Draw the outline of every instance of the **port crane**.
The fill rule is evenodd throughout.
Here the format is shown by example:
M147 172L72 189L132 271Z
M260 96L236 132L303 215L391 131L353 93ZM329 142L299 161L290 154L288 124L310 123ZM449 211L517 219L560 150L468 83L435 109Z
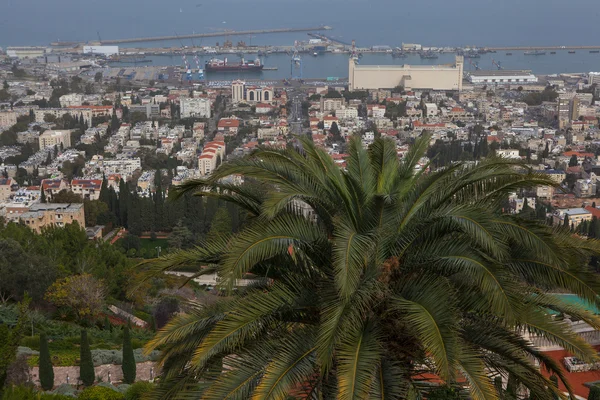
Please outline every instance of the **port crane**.
M469 64L474 67L476 71L480 70L480 68L478 62L475 62L471 59L467 59L469 60Z
M498 70L502 70L504 69L500 62L496 62L493 58L492 60L492 64L496 66Z
M198 79L200 80L204 80L204 72L201 66L198 54L198 51L195 51L194 56L194 60L196 64L198 73ZM192 45L195 50L196 47L193 38L191 38ZM199 46L203 45L202 44L202 40L201 38Z
M359 61L360 57L357 50L355 40L352 40L351 55L351 59L357 64L359 64Z
M193 77L192 75L192 71L187 60L187 57L185 53L185 47L178 34L175 32L176 37L179 39L181 46L181 51L182 61L183 61L186 73L186 80L191 83Z
M299 45L297 40L294 43L293 53L291 59L291 79L297 79L299 80L303 79L303 63L302 58L299 54Z

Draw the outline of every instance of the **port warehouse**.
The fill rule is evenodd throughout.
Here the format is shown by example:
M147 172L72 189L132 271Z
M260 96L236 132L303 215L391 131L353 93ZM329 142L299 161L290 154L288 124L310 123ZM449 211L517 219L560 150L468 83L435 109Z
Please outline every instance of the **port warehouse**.
M529 84L538 83L538 78L529 71L527 70L496 70L489 71L480 70L476 71L471 71L467 73L467 78L470 83L476 85L512 84Z
M408 89L425 89L447 91L462 90L464 59L462 56L456 56L455 64L451 65L432 65L424 66L402 65L358 65L352 58L349 63L349 90L366 90L370 89L374 90L382 88L393 88L400 85Z

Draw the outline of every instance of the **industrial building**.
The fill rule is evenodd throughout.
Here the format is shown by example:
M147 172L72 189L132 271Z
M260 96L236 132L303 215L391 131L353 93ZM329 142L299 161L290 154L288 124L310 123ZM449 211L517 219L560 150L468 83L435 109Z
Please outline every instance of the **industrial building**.
M22 47L7 47L6 52L7 56L13 58L24 59L28 58L32 59L44 56L47 51L47 47L20 46Z
M108 56L117 55L119 54L119 47L117 46L84 46L83 49L83 54L91 54Z
M476 71L471 71L467 74L468 79L471 84L489 85L502 84L532 84L538 82L538 78L529 71L527 70L493 70L489 71L480 70Z
M411 65L359 65L351 58L349 62L349 90L365 90L390 89L400 85L408 89L422 89L446 91L462 90L464 59L462 56L456 56L455 64L451 65L421 65L417 66Z

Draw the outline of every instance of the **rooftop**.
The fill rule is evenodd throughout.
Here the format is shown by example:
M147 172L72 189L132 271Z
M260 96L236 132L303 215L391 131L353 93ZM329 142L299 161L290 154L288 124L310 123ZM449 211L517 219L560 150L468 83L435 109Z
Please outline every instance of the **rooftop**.
M513 76L532 75L531 70L480 70L476 71L470 71L469 74L473 76L497 76L501 77L508 76Z

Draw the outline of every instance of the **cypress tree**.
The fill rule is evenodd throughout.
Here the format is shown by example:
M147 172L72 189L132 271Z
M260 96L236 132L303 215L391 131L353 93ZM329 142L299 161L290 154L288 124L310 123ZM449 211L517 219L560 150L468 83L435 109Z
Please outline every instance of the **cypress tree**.
M40 338L39 370L39 374L40 384L43 390L51 390L54 385L54 373L49 350L47 337L45 333L41 333Z
M588 400L600 400L600 387L596 385L592 385L590 388L589 394L588 396Z
M85 329L81 331L80 356L80 379L84 386L90 386L94 384L95 378L95 374L93 362L90 348L87 333Z
M136 374L136 365L131 341L130 330L129 326L124 326L123 339L122 362L123 382L128 384L132 384L135 382Z

